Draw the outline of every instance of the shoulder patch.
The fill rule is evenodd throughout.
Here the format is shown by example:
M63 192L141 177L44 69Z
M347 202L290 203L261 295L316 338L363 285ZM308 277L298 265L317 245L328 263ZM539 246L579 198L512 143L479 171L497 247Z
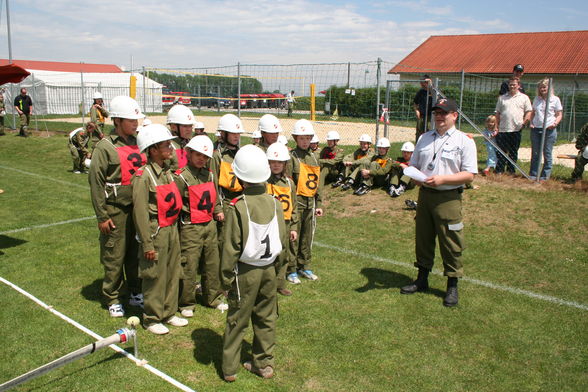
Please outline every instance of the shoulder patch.
M181 168L177 170L173 173L176 175L180 175L184 170L184 168Z
M241 196L237 197L231 200L230 204L231 206L235 206L236 203L240 200L241 200L241 197L239 197Z
M134 175L137 177L138 177L142 176L143 172L143 169L138 169L136 170Z

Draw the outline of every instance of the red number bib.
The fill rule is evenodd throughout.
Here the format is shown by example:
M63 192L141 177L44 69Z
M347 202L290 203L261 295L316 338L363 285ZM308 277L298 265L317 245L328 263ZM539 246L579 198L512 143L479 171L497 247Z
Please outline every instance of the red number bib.
M217 197L216 189L213 182L208 182L198 185L192 185L188 187L191 217L190 218L193 224L209 222L213 217L213 212Z
M174 224L181 210L183 205L181 196L176 184L172 182L173 183L162 185L156 185L156 197L158 209L158 222L160 227L165 227Z
M175 151L178 161L178 168L180 168L180 169L186 166L188 161L186 151L183 149L175 149Z
M146 164L147 160L145 155L140 153L137 145L130 145L126 146L116 147L117 152L119 157L121 170L121 185L130 185L132 176L139 168Z

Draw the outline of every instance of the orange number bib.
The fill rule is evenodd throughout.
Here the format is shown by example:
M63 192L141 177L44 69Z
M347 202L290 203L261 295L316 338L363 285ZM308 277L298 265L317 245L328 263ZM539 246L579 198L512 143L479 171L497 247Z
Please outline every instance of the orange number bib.
M293 207L291 197L291 191L290 187L286 187L278 186L271 184L267 184L267 193L275 196L279 199L282 204L284 215L285 220L287 221L291 220Z
M231 163L225 161L221 161L219 180L219 185L224 188L232 192L241 192L243 189L241 185L238 181L231 167Z
M298 179L297 188L297 195L300 195L308 197L314 197L318 189L320 173L320 166L313 166L306 164L302 162L299 162L300 167L300 171Z

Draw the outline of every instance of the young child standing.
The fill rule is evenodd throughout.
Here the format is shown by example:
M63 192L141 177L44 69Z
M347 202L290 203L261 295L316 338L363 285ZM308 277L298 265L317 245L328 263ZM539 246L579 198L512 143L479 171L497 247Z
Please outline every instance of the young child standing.
M176 222L182 208L182 199L167 162L172 157L173 151L171 144L173 136L166 127L160 124L152 124L143 128L137 138L140 151L146 153L148 160L147 164L137 171L133 177L133 216L140 244L139 259L139 275L142 280L144 303L143 324L149 332L159 335L165 334L170 331L163 323L179 327L189 324L186 319L175 316L178 306L179 282L181 274L179 237Z
M312 246L316 222L315 217L323 216L320 180L320 165L317 157L310 148L310 144L314 131L312 123L304 118L296 122L292 134L297 146L291 153L291 158L287 165L286 173L291 173L296 186L298 218L299 220L297 228L298 238L296 257L289 263L287 280L292 283L297 284L301 283L298 274L310 280L317 280L318 276L310 269Z
M252 145L246 145L237 152L231 166L233 171L243 186L244 190L242 195L232 200L226 214L221 257L221 275L223 286L228 292L229 305L223 342L222 369L225 381L232 382L236 380L241 356L241 349L245 331L251 319L253 327L252 360L242 364L246 369L264 378L271 378L274 374L274 366L275 328L277 315L276 274L274 263L280 254L287 246L287 234L280 202L274 197L266 193L265 181L269 178L271 172L266 155L260 148Z
M290 160L288 148L283 144L276 142L268 147L266 154L270 165L271 175L267 182L267 191L270 195L274 195L282 203L283 211L286 227L289 231L289 245L287 249L282 252L282 256L280 261L276 263L277 286L277 290L281 295L288 296L292 295L292 291L286 288L286 274L288 266L295 256L298 223L297 210L296 186L292 179L285 175L286 162Z
M493 134L496 127L496 115L489 115L486 119L485 124L485 128L482 133L485 137L484 142L486 146L487 152L487 160L486 167L483 171L483 175L489 175L490 171L496 169L497 157L497 153L496 149L487 139L495 140Z

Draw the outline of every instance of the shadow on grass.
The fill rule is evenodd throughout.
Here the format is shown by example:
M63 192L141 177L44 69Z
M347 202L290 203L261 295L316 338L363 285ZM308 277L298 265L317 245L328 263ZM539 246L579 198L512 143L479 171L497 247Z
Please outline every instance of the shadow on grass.
M202 364L208 364L213 363L218 375L221 379L223 378L222 363L223 337L213 330L208 328L198 328L192 332L192 339L194 342L194 357L196 361ZM244 340L242 345L241 356L241 363L251 360L251 344Z
M0 235L0 249L5 249L15 247L27 242L26 240L19 239L11 237L4 235ZM0 255L2 255L5 253L0 250Z
M91 284L87 285L82 288L81 293L87 300L98 302L101 302L102 279L95 279Z
M375 289L399 289L404 286L410 284L415 279L406 275L391 271L377 268L364 268L359 272L368 279L367 283L363 286L355 289L356 292L363 293ZM445 294L445 292L438 289L429 288L426 293L443 298Z

